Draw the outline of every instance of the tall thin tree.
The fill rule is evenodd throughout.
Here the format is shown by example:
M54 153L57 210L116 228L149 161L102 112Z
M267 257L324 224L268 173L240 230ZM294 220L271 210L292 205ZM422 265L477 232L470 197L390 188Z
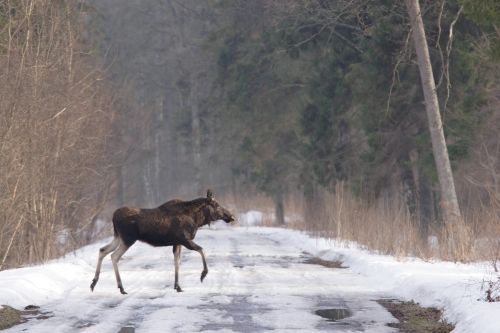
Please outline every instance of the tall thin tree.
M417 59L421 78L432 144L433 153L438 173L438 177L440 185L444 220L449 223L454 224L460 219L460 214L450 162L443 129L443 124L441 119L437 94L429 53L419 2L418 0L406 0L406 5L411 22L412 34L417 55Z

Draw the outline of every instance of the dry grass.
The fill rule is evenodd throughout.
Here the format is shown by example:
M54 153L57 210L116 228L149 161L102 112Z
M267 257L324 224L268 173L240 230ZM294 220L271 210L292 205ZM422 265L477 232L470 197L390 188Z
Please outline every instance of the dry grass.
M305 261L304 263L315 265L320 265L329 268L338 268L342 269L345 268L349 268L344 266L343 266L342 262L338 261L328 261L315 257L314 257Z
M391 207L383 206L374 199L371 204L353 195L347 188L339 185L332 194L323 190L318 197L319 204L315 205L314 210L309 209L301 193L297 192L289 194L285 201L285 214L288 220L282 227L305 231L315 236L328 238L336 241L338 245L351 246L353 241L365 249L382 254L391 255L403 260L409 257L417 257L427 260L439 259L456 262L489 261L496 267L500 249L500 223L498 209L483 207L474 214L470 214L457 225L433 225L428 233L423 233L416 222L410 218L404 206L395 202ZM257 210L264 213L260 226L278 226L274 220L274 205L272 199L263 195L248 193L244 195L230 195L223 199L238 214L253 210Z
M401 332L408 333L447 333L453 331L454 326L451 324L441 320L442 312L436 308L422 308L419 304L412 301L408 302L400 302L392 300L379 300L378 303L385 307L394 317L400 321L398 324L388 324L388 326L396 328Z
M23 322L21 315L21 311L19 311L9 306L5 305L4 304L0 310L0 330L4 330Z

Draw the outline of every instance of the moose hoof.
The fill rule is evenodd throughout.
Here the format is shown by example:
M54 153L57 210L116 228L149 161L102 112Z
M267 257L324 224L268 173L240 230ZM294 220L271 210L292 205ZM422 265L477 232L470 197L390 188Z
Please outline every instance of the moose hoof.
M120 290L121 294L125 294L124 295L128 293L126 292L125 292L124 288L120 286L118 287Z
M90 286L91 292L93 292L95 286L97 281L93 280L92 281L92 282Z
M201 274L201 281L202 283L204 279L207 275L208 271L203 271Z
M177 292L183 292L183 290L179 287L181 286L178 286L173 289L177 290Z

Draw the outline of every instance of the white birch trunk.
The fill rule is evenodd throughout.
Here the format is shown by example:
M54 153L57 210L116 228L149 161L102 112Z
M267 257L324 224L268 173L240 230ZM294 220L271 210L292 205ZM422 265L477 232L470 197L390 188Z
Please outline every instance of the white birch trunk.
M405 0L413 31L413 36L424 94L427 116L428 118L433 152L437 168L441 192L443 211L443 217L446 223L456 223L460 218L460 213L454 183L453 177L444 135L436 90L425 33L418 0Z

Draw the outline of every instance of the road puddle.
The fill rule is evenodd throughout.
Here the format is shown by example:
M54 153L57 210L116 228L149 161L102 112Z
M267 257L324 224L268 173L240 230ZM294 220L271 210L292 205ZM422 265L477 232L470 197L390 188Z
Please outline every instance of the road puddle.
M348 317L351 316L351 312L348 310L344 308L335 308L331 309L326 309L316 310L315 313L316 314L328 320L329 321L335 322L337 321Z

